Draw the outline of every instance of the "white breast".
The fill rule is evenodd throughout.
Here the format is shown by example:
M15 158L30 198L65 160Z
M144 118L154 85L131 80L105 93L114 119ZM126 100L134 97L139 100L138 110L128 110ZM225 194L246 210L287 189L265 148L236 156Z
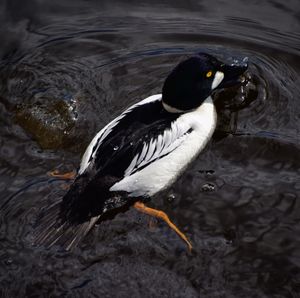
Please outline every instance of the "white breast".
M188 126L194 130L189 134L181 145L168 155L152 163L143 169L129 176L124 177L122 180L115 184L110 189L110 191L126 191L132 196L136 197L141 196L151 196L169 186L182 172L187 166L202 150L210 139L215 129L217 120L216 113L211 97L208 97L198 109L184 114L176 120L178 126Z

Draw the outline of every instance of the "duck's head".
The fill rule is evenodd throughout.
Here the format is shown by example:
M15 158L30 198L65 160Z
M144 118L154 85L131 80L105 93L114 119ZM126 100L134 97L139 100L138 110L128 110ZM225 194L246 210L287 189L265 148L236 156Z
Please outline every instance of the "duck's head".
M197 108L202 104L205 99L209 97L214 90L231 86L240 83L239 76L245 72L248 66L246 59L245 59L240 62L236 62L229 65L222 62L210 55L205 53L200 53L178 64L175 68L169 75L165 81L162 92L162 102L165 109L169 112L177 113L189 111Z

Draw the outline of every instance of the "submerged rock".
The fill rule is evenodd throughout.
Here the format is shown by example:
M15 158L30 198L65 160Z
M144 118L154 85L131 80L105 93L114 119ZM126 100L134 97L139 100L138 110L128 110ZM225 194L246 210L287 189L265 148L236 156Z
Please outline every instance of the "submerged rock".
M72 129L74 128L76 119L73 111L75 107L61 100L52 100L42 98L37 102L31 102L18 105L15 111L15 121L34 138L43 149L52 149L73 147L72 146L74 142L74 137L72 134Z
M28 135L34 141L43 149L58 150L62 149L75 152L82 152L95 132L101 125L101 117L96 117L99 115L97 109L101 109L101 97L98 102L99 106L95 108L94 104L96 100L95 82L87 80L88 76L80 69L76 68L72 62L59 64L51 60L45 61L41 60L30 63L21 62L13 66L9 65L4 69L0 81L0 103L4 106L6 111L11 114L11 119L23 129Z

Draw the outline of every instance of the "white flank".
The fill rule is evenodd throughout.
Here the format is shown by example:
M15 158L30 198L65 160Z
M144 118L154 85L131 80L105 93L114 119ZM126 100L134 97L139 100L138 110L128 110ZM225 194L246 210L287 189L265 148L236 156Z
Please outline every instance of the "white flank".
M79 175L83 174L93 160L97 151L99 147L103 141L110 133L113 129L119 122L122 118L136 107L142 105L159 100L162 98L161 94L156 94L145 99L131 106L120 115L108 124L101 130L97 133L88 146L82 158L79 171L78 172ZM96 144L97 144L97 148L94 148Z
M126 171L126 175L123 179L112 186L109 191L127 191L130 195L135 197L142 196L151 196L169 186L178 177L191 161L195 159L210 139L216 127L216 112L211 97L208 97L199 108L190 112L183 114L172 124L171 133L166 132L163 137L165 145L163 147L160 139L152 140L149 145L143 145L149 147L148 153L140 152L145 156L144 160L146 164L151 160L150 153L157 152L161 155L164 150L168 151L166 144L170 147L174 142L175 149L165 156L150 164L141 170L129 175L137 168L142 167L143 162L137 155L134 159ZM184 133L191 128L192 132L188 134ZM174 141L174 136L178 137ZM156 146L160 147L159 151Z

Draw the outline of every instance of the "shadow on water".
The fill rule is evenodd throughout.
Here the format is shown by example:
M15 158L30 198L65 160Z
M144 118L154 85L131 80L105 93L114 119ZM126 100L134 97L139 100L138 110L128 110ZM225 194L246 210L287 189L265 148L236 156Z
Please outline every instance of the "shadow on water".
M1 11L0 91L0 205L12 198L0 214L0 297L261 297L296 297L300 291L300 241L299 198L300 188L299 117L300 113L299 96L299 15L297 1L282 3L271 1L246 3L236 0L225 5L221 0L212 5L204 1L154 1L151 5L137 1L123 2L65 1L32 1L30 5L21 4L17 1L4 1ZM151 205L163 209L190 237L194 246L193 254L187 253L183 244L161 221L148 226L148 218L130 210L95 227L74 252L66 252L57 247L49 249L31 246L31 235L36 217L43 206L60 198L65 192L66 183L46 177L47 172L56 168L66 171L78 167L83 150L97 131L129 105L160 91L164 79L172 67L189 55L199 51L210 52L221 58L249 56L250 65L245 84L241 87L219 92L215 97L219 115L217 131L207 148L172 187L152 200Z

